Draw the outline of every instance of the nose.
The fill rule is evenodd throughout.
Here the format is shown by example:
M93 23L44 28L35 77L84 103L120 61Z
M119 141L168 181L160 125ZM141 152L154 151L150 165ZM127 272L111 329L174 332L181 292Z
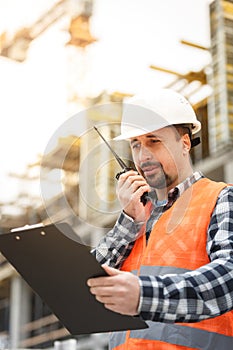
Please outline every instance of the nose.
M152 159L152 154L148 149L147 147L143 146L142 145L139 153L139 162L142 163L148 161Z

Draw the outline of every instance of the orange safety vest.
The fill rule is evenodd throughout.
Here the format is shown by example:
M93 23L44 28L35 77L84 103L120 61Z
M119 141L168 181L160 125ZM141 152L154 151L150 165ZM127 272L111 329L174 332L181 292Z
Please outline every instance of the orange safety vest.
M196 182L179 197L172 207L165 212L154 226L147 245L144 233L136 242L130 254L122 266L122 270L130 271L139 275L163 275L169 273L173 273L178 274L197 269L210 262L206 249L207 239L207 232L210 221L211 215L214 209L220 191L228 185L223 183L219 183L203 178ZM146 329L112 333L110 337L110 348L117 350L185 350L189 349L214 350L233 350L233 311L217 317L195 323L164 323L147 321L149 328ZM150 211L151 204L148 202L148 211ZM145 231L145 224L143 230Z

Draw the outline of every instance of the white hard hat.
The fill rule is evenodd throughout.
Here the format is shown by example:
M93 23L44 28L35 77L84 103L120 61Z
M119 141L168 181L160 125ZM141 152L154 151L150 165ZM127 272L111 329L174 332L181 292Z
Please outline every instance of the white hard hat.
M170 125L183 124L192 124L191 133L193 134L197 133L201 128L201 124L197 119L196 115L191 105L184 96L171 89L161 89L154 92L152 96L135 95L123 104L123 110L121 124L121 134L114 139L119 140L127 139L155 131Z

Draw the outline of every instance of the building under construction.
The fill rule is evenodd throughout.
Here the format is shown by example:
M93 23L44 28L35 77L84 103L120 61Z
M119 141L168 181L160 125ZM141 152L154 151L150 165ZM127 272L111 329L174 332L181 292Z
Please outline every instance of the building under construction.
M52 222L67 221L88 245L94 246L105 232L111 228L119 212L115 191L115 175L119 170L119 166L115 161L109 150L93 130L94 125L98 126L106 139L110 140L119 133L119 124L121 117L122 102L131 95L119 92L111 93L104 92L94 98L87 97L81 101L78 95L73 90L69 96L72 107L81 103L86 109L85 118L87 132L80 137L74 134L58 136L56 146L41 158L35 160L34 164L29 164L27 171L27 182L31 181L36 168L41 170L37 173L36 180L45 181L44 200L35 206L28 204L23 213L17 216L2 215L1 232L5 233L15 227L42 222L46 225ZM194 95L205 85L211 86L211 94L196 101L193 106L202 125L200 135L202 142L191 154L194 167L213 180L233 183L233 16L233 0L213 0L209 6L210 30L210 48L205 48L190 44L194 50L207 50L211 57L211 63L198 72L191 72L182 75L166 68L153 66L150 68L162 71L166 74L174 74L174 81L168 86L182 93L191 101ZM102 350L107 349L108 338L107 334L96 334L73 337L61 323L39 296L29 287L2 255L0 255L0 349L56 349L85 350L89 349ZM90 34L89 21L92 14L92 1L80 1L79 13L70 16L70 1L60 0L31 27L22 29L9 39L6 33L2 33L0 43L0 55L21 62L25 60L30 43L38 36L63 17L68 16L70 20L67 30L71 36L67 45L72 45L80 49L93 44L96 39ZM113 144L117 153L123 156L124 160L131 166L130 150L125 150L125 144ZM47 192L47 188L51 188L54 183L60 188L55 195ZM56 170L58 175L53 177Z

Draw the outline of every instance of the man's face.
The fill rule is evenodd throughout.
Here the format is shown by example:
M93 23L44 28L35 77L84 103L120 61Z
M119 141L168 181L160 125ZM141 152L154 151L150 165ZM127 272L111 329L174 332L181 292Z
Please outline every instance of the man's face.
M184 157L184 147L187 146L188 139L188 135L180 136L174 127L166 127L151 133L146 134L130 139L130 143L133 157L136 166L139 173L143 175L148 183L152 188L159 189L167 188L169 189L177 185L181 181L183 181L182 175L185 164L187 161L187 157Z

